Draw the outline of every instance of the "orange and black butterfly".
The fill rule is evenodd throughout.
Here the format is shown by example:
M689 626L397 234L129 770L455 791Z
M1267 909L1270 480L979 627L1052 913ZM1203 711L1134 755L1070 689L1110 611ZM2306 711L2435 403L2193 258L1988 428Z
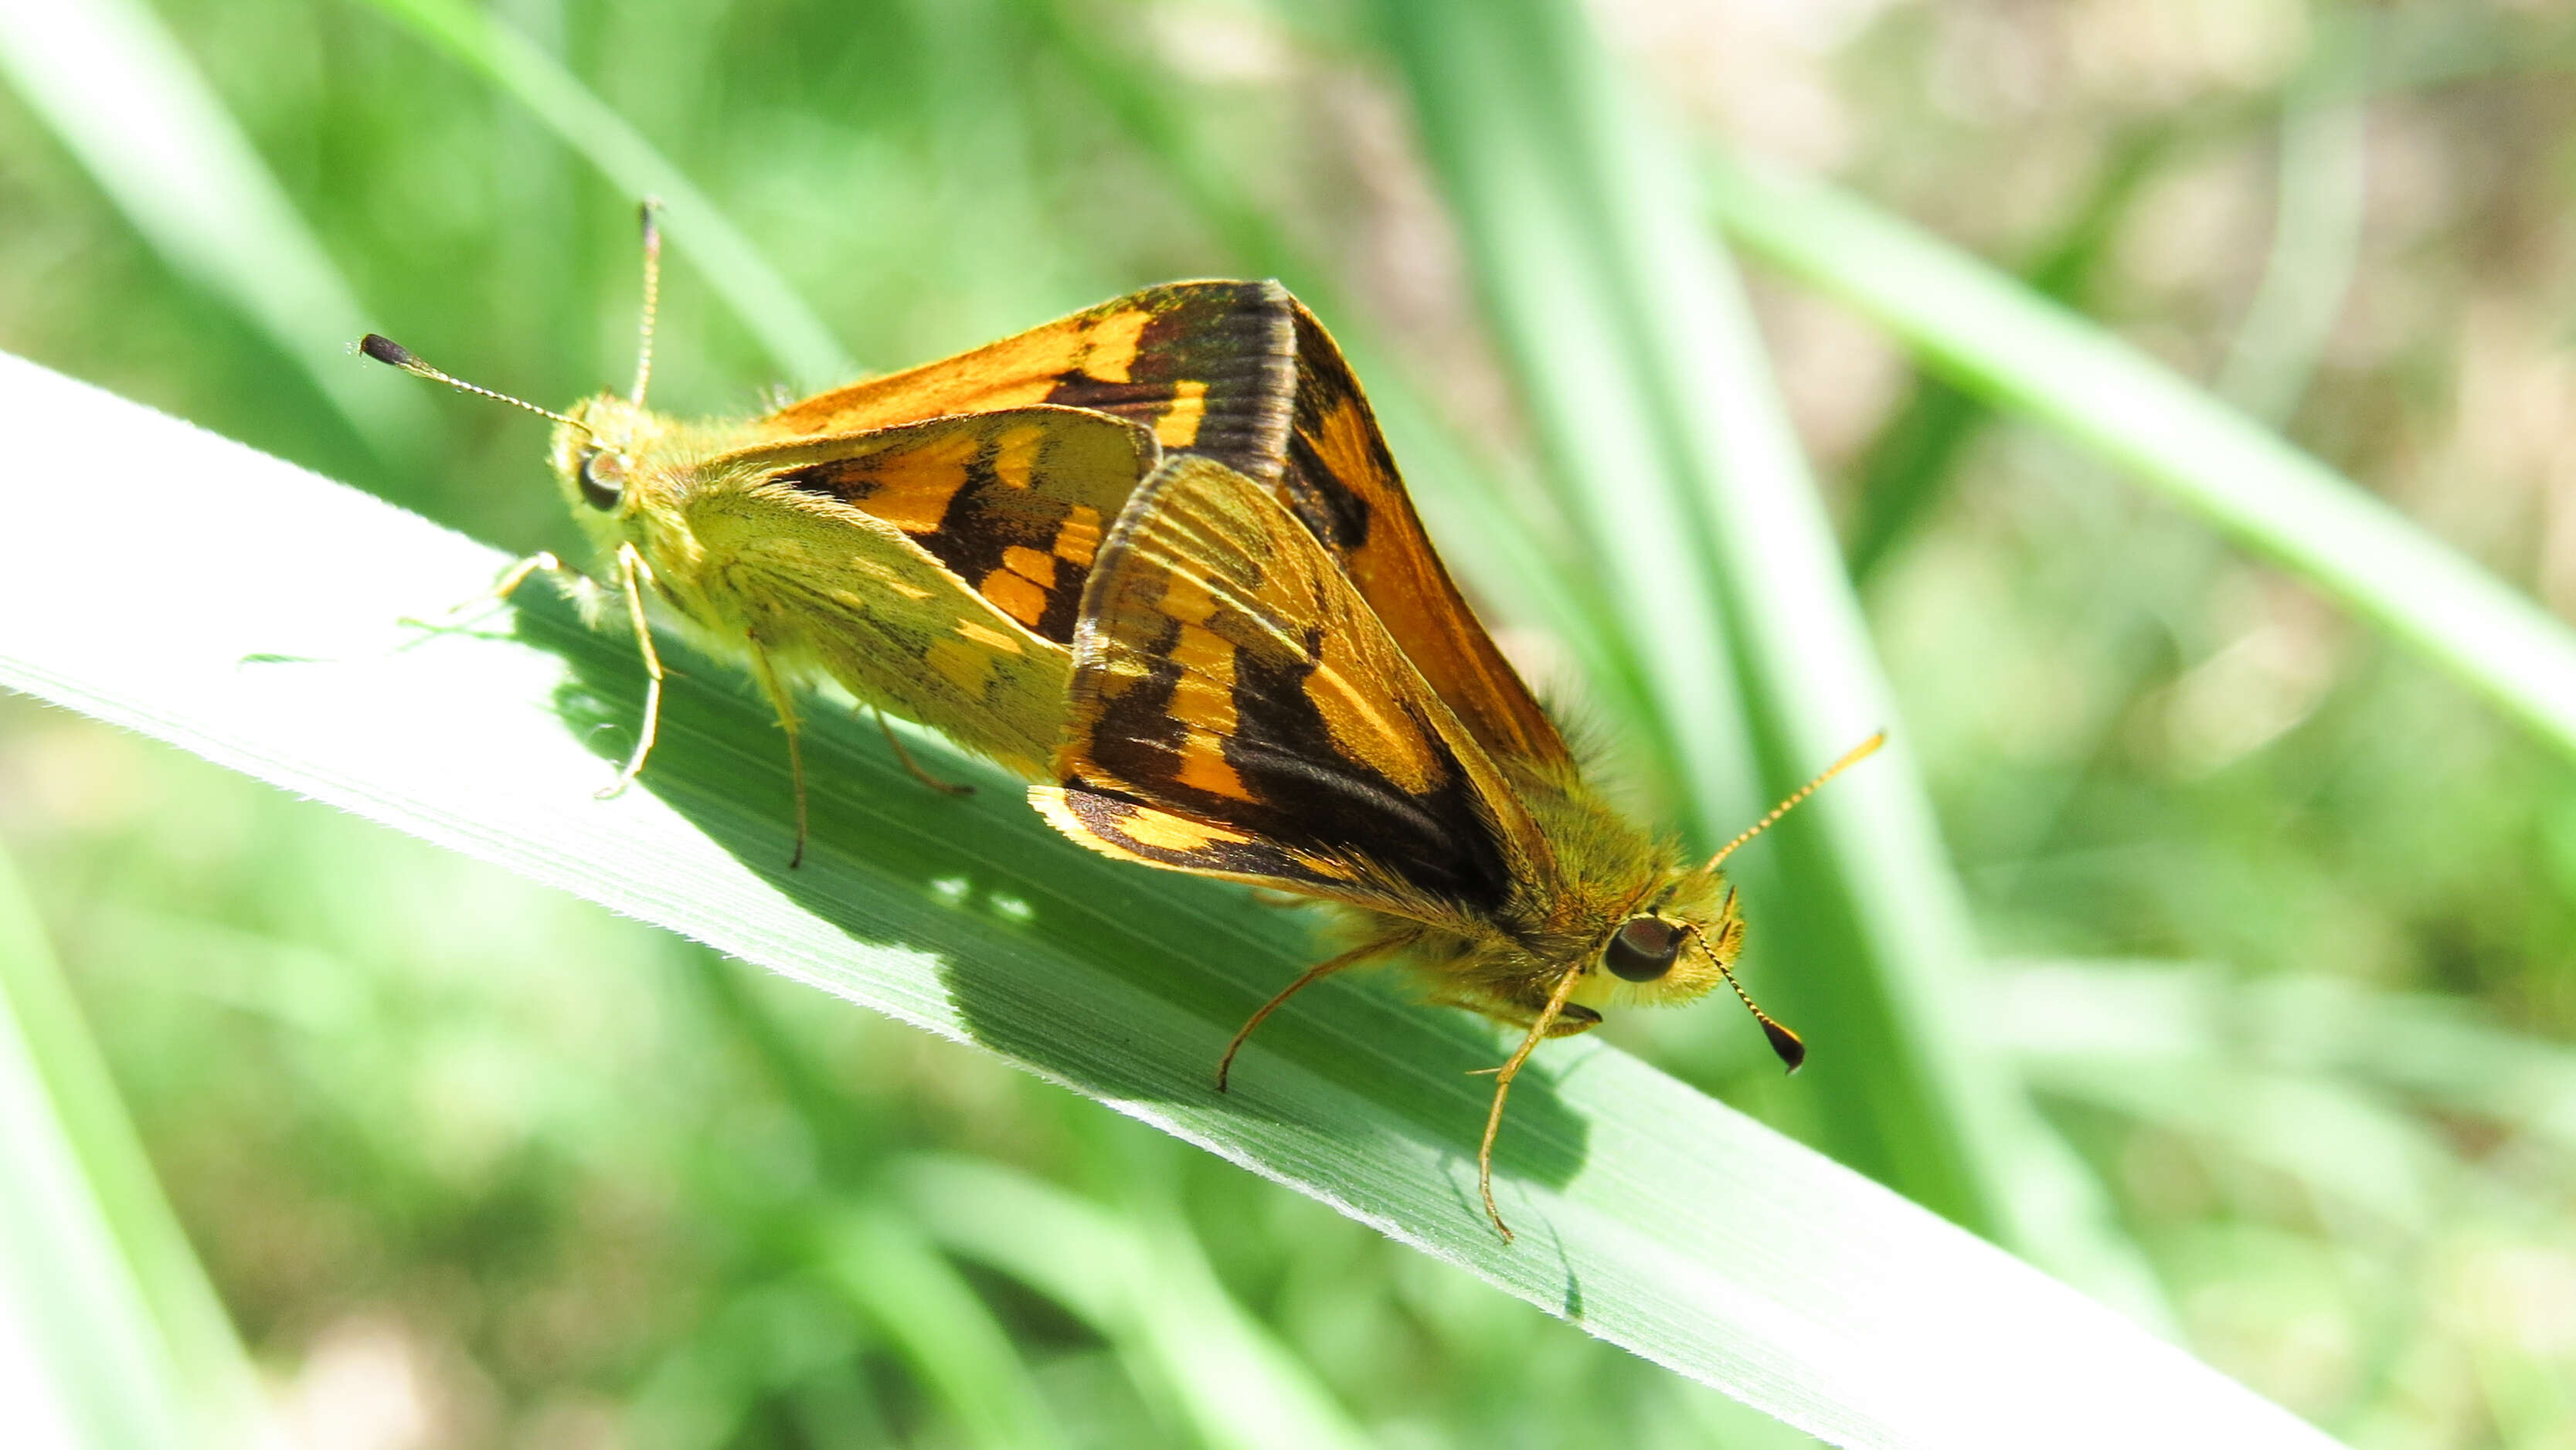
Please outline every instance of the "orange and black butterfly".
M560 415L551 458L564 494L609 561L611 590L538 555L503 578L503 592L542 568L594 608L622 601L652 679L642 735L618 783L634 779L650 751L661 673L644 620L647 592L673 608L704 646L743 659L775 706L796 760L796 678L816 672L1031 779L1038 808L1077 841L1126 860L1278 887L1349 908L1360 944L1311 970L1253 1015L1224 1053L1218 1083L1250 1030L1303 985L1362 962L1406 955L1445 1001L1530 1030L1499 1076L1479 1161L1489 1215L1491 1149L1511 1081L1539 1039L1588 1029L1608 1004L1689 1001L1726 979L1743 927L1714 859L1697 865L1602 805L1546 715L1482 629L1429 545L1358 383L1322 326L1275 282L1186 282L1144 290L956 357L814 396L750 421L683 423L646 410L654 272L648 264L646 344L631 393L599 395ZM373 335L370 356L468 389ZM1776 1050L1795 1066L1798 1039L1756 1010ZM797 769L797 855L805 842L801 764Z
M504 575L499 594L544 571L564 585L592 616L620 613L633 625L650 681L641 735L612 793L640 773L652 749L662 672L645 621L648 596L668 605L702 648L744 662L778 713L794 767L797 861L807 836L798 727L798 681L828 675L867 705L923 723L1028 779L1047 779L1061 730L1076 609L1098 544L1133 492L1171 450L1196 450L1277 477L1296 388L1294 306L1274 283L1204 282L1147 289L958 356L816 395L757 418L684 422L645 408L660 246L647 205L645 341L632 391L594 396L560 415L506 398L558 422L550 459L569 508L595 540L605 569L596 581L540 554ZM368 336L364 352L417 374L499 398L434 370L382 336Z
M1219 1089L1245 1037L1289 996L1324 976L1367 962L1402 959L1429 985L1431 998L1528 1029L1499 1074L1479 1154L1480 1191L1496 1229L1511 1237L1491 1194L1491 1154L1511 1082L1539 1041L1598 1025L1605 1007L1690 1001L1731 977L1744 926L1720 862L1816 787L1878 746L1872 738L1705 862L1619 816L1587 781L1556 728L1469 610L1426 538L1358 385L1321 328L1293 302L1299 368L1291 437L1275 480L1202 456L1167 460L1133 496L1102 543L1078 609L1068 724L1055 764L1059 783L1031 793L1046 817L1073 838L1116 858L1293 892L1343 907L1356 944L1296 979L1243 1024L1218 1064ZM1735 988L1792 1071L1804 1046Z

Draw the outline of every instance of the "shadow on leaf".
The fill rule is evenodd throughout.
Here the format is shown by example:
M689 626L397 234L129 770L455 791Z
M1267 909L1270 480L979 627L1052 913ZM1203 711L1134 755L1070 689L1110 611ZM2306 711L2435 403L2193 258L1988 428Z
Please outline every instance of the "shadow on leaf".
M1474 1150L1490 1097L1490 1078L1469 1075L1504 1055L1495 1032L1466 1014L1418 1005L1382 973L1320 983L1266 1023L1238 1062L1231 1094L1214 1092L1213 1065L1237 1024L1331 945L1320 913L1260 905L1242 888L1106 860L1057 835L1023 801L1019 785L998 771L951 756L925 759L935 775L974 784L975 794L952 798L909 777L870 721L813 699L803 733L812 831L803 866L790 871L792 805L786 749L770 711L742 670L658 638L669 673L656 748L639 782L796 904L860 944L928 953L948 1011L971 1040L1095 1097L1236 1120L1266 1168L1325 1183L1350 1173L1326 1151L1307 1164L1292 1138L1352 1139L1391 1129L1453 1159L1457 1212L1486 1234L1474 1195ZM644 692L641 668L626 639L588 630L561 598L533 589L519 600L515 638L563 658L571 671L556 708L611 775L636 737ZM1583 1164L1588 1127L1552 1091L1561 1064L1539 1060L1517 1082L1497 1156L1499 1173L1561 1187Z

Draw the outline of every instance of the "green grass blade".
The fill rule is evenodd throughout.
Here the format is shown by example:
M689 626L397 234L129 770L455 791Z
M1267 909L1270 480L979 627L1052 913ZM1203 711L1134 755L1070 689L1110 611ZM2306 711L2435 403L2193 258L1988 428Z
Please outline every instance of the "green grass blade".
M668 204L663 220L677 256L687 259L792 379L816 388L846 380L856 371L854 361L791 287L713 201L643 136L540 47L504 23L455 0L372 0L380 10L523 104L621 189L638 198L657 195Z
M976 1292L930 1241L917 1220L887 1204L870 1201L837 1215L822 1231L826 1242L821 1261L827 1277L874 1322L877 1333L896 1348L967 1434L968 1443L1000 1450L1050 1450L1067 1442L1011 1338Z
M2091 1444L2326 1444L2320 1434L2039 1272L1605 1045L1580 1040L1545 1052L1515 1092L1498 1187L1523 1236L1504 1246L1476 1208L1473 1149L1497 1038L1466 1019L1410 1005L1380 983L1327 984L1303 996L1239 1061L1234 1095L1212 1093L1209 1066L1237 1021L1315 952L1307 923L1216 884L1128 867L1068 846L994 780L979 797L955 801L912 784L867 724L823 716L809 728L816 839L803 869L789 873L785 762L768 712L746 680L670 645L676 675L645 786L608 802L593 797L636 726L638 671L631 642L592 632L544 597L505 615L514 633L403 627L483 588L503 559L416 517L29 364L0 360L0 427L18 459L6 500L26 538L119 538L115 588L100 588L97 554L74 546L31 551L0 577L0 681L676 930L838 996L991 1052L1305 1193L1613 1341L1843 1444L2057 1446L2075 1424ZM103 466L89 439L116 435L150 467Z
M52 1420L66 1427L65 1442L110 1447L178 1447L188 1443L186 1398L136 1276L117 1245L113 1225L84 1172L71 1127L56 1106L17 1001L29 980L47 972L31 909L12 884L1 923L0 966L10 988L0 1010L0 1156L8 1165L0 1184L0 1309L32 1360L21 1372L34 1383L22 1392L37 1423Z
M1852 197L1778 170L1720 154L1710 164L1716 210L1725 227L1748 247L1889 327L1951 376L2006 408L2040 419L2217 524L2243 544L2312 581L2470 685L2562 749L2576 751L2576 637L2547 612L2358 487L2092 323L2035 296L1981 262Z
M1990 406L1941 379L1917 372L1906 400L1893 412L1866 453L1850 468L1853 514L1845 537L1848 566L1854 580L1865 583L1947 494L1958 462L1993 415ZM2174 145L2178 127L2152 123L2137 128L2114 144L2081 204L2074 206L2022 267L2022 277L2041 294L2070 303L2081 297L2093 280L2143 186Z
M230 305L302 370L360 435L380 450L424 429L429 411L419 399L390 396L359 385L344 364L344 348L367 324L353 291L242 130L180 46L142 0L52 0L48 3L0 5L0 69L38 118L60 139L145 240L172 268Z
M1270 1334L1232 1302L1208 1266L1186 1224L1162 1214L1149 1233L1057 1188L1000 1165L965 1159L920 1159L898 1174L902 1193L919 1219L952 1251L1008 1274L1087 1321L1155 1382L1142 1387L1171 1401L1207 1445L1223 1450L1357 1450L1371 1442Z
M2419 1119L2484 1122L2530 1150L2562 1159L2576 1155L2576 1049L2485 1021L2476 1008L2457 999L2391 992L2324 975L2295 974L2244 981L2215 966L2093 961L2026 963L2009 972L2001 1017L2007 1044L2032 1064L2034 1076L2053 1083L2078 1075L2129 1073L2196 1082L2254 1069L2333 1087L2392 1113L2398 1103ZM2492 1165L2504 1153L2482 1135L2470 1138L2477 1158ZM2458 1154L2461 1134L2441 1134L2437 1151ZM2147 1103L2140 1111L2152 1121L2168 1105ZM2175 1103L2177 1118L2193 1107Z
M2361 86L2369 71L2367 16L2331 16L2316 51L2285 99L2281 121L2273 235L2262 275L2213 386L2216 393L2253 416L2276 425L2288 419L2305 396L2341 314L2360 260L2366 221L2365 196L2368 177L2367 110Z
M1720 840L1876 727L1898 725L1831 533L1726 258L1703 235L1680 153L1632 107L1574 9L1552 0L1388 4L1387 29L1410 82L1428 153L1441 171L1564 497L1579 500L1636 653L1653 661L1672 764L1703 840ZM1886 756L1842 781L1739 862L1767 995L1833 1030L1803 1078L1835 1156L2149 1314L2157 1296L2091 1180L2035 1116L2004 1065L1978 1053L1965 1005L1975 998L1975 953L1962 900L1900 730Z
M169 1209L9 862L0 857L0 1165L0 1325L0 1379L14 1442L77 1444L107 1450L251 1444L258 1389L245 1355ZM40 1433L48 1418L61 1424L58 1440Z

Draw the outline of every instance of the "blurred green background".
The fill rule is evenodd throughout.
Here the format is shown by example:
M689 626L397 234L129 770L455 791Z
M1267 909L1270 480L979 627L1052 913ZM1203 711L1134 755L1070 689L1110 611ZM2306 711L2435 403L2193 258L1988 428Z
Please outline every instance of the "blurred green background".
M1310 1203L972 1052L866 1017L660 934L165 749L14 697L0 700L0 836L183 1227L247 1345L287 1443L345 1445L1261 1444L1228 1406L1286 1394L1350 1435L1390 1446L1763 1443L1767 1431L1726 1402ZM0 25L0 346L351 482L510 550L576 547L526 416L376 376L335 349L370 326L471 380L557 406L629 376L636 292L635 181L566 144L649 145L704 193L675 202L655 402L701 414L945 354L1148 282L1189 275L1281 274L1350 346L1416 471L1519 501L1524 532L1546 532L1527 399L1547 382L1504 360L1398 57L1435 7L979 0L829 6L506 0L496 84L443 4L65 4L114 45L73 47L23 14ZM1994 972L1963 1051L2023 1084L2109 1192L2193 1350L2356 1445L2576 1445L2576 991L2576 781L2563 757L2369 626L2068 445L1921 375L1882 332L1757 266L1750 277L1771 361L1829 500ZM2075 306L2364 484L2562 616L2576 608L2576 231L2576 12L2541 4L1601 1L1583 14L1616 63L1684 135L1826 173ZM1725 1006L1625 1026L1622 1043L1830 1145ZM1053 1283L942 1238L941 1193L1027 1191L1032 1236L1097 1247L1090 1284ZM1531 670L1616 731L1633 692L1525 598L1493 611ZM1123 1303L1113 1266L1137 1245L1197 1288ZM558 107L526 57L550 57L634 131ZM700 275L728 224L777 277ZM175 162L132 144L157 112L207 151ZM864 1229L818 1233L809 1205L829 1193L861 1205ZM1508 575L1507 529L1462 561L1470 580ZM1174 1347L1237 1338L1260 1352L1232 1361Z

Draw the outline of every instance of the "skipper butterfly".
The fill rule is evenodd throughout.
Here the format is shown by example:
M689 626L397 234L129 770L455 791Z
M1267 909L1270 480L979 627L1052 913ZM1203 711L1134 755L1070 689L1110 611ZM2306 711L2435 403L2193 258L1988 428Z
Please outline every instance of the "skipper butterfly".
M1686 1002L1728 984L1793 1072L1805 1048L1734 982L1745 924L1720 866L1729 854L1883 740L1866 741L1704 862L1612 811L1467 604L1429 543L1358 382L1323 327L1276 282L1188 282L1147 289L962 355L817 395L748 421L683 423L645 409L660 246L647 203L645 323L635 386L556 413L453 379L375 334L361 347L382 362L554 418L552 465L569 503L610 563L606 586L539 554L503 576L498 593L546 571L597 614L621 602L650 678L642 733L612 792L641 772L652 745L662 672L646 622L647 593L669 605L703 646L745 662L779 715L794 769L798 860L806 823L795 683L826 674L864 703L929 725L1037 784L1031 802L1074 841L1127 861L1270 887L1340 907L1354 945L1303 974L1250 1015L1218 1061L1218 1089L1252 1030L1302 988L1348 967L1403 958L1432 998L1525 1029L1497 1079L1478 1154L1480 1196L1497 1231L1512 1237L1492 1195L1492 1156L1511 1084L1540 1041L1599 1025L1606 1007Z

